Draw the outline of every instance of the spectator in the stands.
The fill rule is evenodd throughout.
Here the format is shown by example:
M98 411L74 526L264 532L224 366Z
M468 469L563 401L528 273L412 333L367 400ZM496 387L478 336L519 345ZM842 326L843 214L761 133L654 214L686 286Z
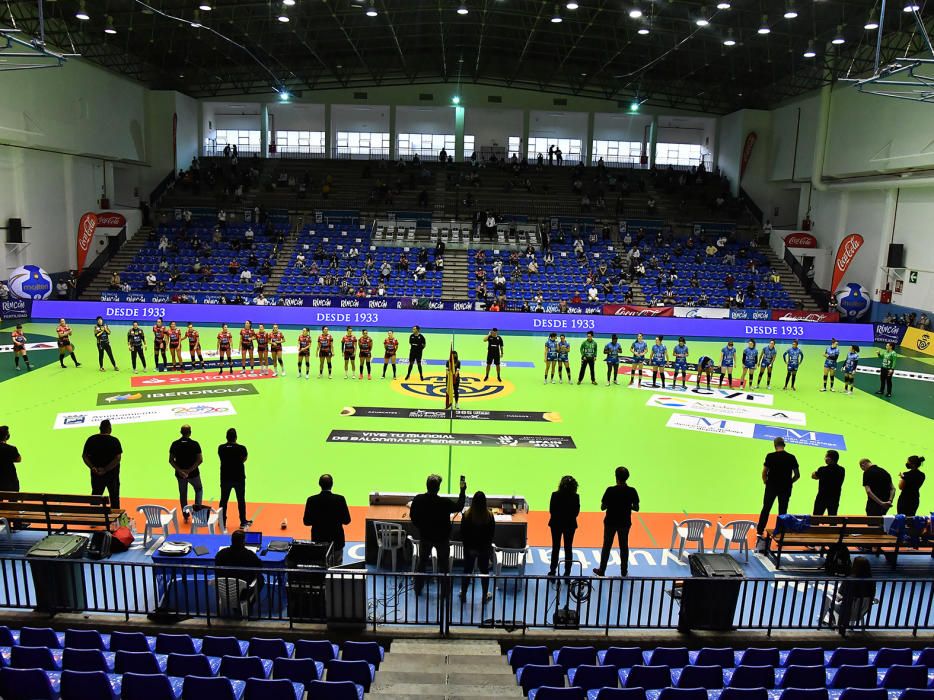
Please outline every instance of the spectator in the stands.
M493 279L493 283L494 291L497 293L505 292L506 286L506 279L501 270Z
M67 283L64 278L60 278L55 286L56 292L56 296L59 301L63 301L68 299L68 287Z
M927 314L922 313L918 321L917 327L921 330L930 331L932 327L931 321Z
M384 280L388 280L391 275L391 267L390 263L386 260L384 260L380 268L379 274Z
M356 260L359 256L359 250L355 245L351 245L348 251L348 259L352 260Z
M527 271L529 275L533 276L539 274L539 267L537 261L533 259L529 261L527 267Z
M153 290L157 285L157 277L151 270L145 277L146 284L148 289Z
M550 267L553 272L556 269L554 259L554 255L549 251L544 254L543 261L546 272Z
M244 268L241 272L239 277L240 283L247 283L251 282L252 278L252 273L248 268Z
M299 269L304 269L305 267L306 259L305 255L301 252L299 252L296 257L296 267Z
M423 280L427 272L424 263L419 262L416 266L414 273L414 277L415 281Z
M110 283L110 289L116 291L120 289L121 285L121 278L118 272L114 271L111 276ZM147 284L148 282L148 276L147 278Z
M435 269L439 271L443 271L444 267L444 258L440 256L437 256L434 261L434 265Z
M588 302L595 302L599 301L598 289L592 283L587 291L587 298Z
M402 271L407 272L409 268L409 262L408 257L404 251L400 255L398 262L398 268Z
M253 229L250 227L248 227L244 234L245 243L248 249L252 249L254 241L255 235Z
M475 272L475 278L477 281L481 281L485 280L486 276L486 271L482 267L478 267Z
M217 218L218 226L222 229L226 228L227 222L227 214L225 210L221 209L217 211Z
M711 243L706 247L705 252L708 257L713 257L717 255L718 250L715 245Z
M385 285L381 279L378 283L376 291L377 296L382 297L386 296L386 289Z

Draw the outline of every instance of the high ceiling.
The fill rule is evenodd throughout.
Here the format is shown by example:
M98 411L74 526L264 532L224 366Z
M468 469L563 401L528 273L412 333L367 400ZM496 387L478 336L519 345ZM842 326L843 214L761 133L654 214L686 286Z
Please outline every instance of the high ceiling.
M81 0L45 0L46 41L155 88L179 90L199 98L269 93L278 85L309 98L314 90L444 82L514 87L538 91L630 101L634 98L665 107L723 113L742 107L766 107L839 78L861 75L871 68L877 31L863 29L870 15L879 11L877 0L732 0L732 9L717 9L717 0L583 0L574 3L533 0L447 0L345 0L298 0L284 11L280 0L148 0L150 8L138 0L86 0L87 21L75 18ZM904 0L890 0L883 33L883 62L923 50L912 13L903 12ZM37 33L38 1L13 1L0 10L0 26L14 25L27 33ZM817 57L802 56L812 40ZM710 19L706 27L696 25L701 14ZM831 44L840 30L846 43ZM116 34L104 33L110 17ZM644 14L637 20L629 15L636 7ZM798 17L784 18L790 7ZM758 32L765 22L770 33ZM934 23L922 7L929 26ZM196 10L200 3L212 9Z

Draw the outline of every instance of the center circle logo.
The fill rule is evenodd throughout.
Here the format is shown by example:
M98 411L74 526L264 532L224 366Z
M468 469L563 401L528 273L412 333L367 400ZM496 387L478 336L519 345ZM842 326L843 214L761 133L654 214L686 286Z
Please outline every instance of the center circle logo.
M931 342L931 338L929 334L925 333L920 336L917 341L917 345L918 349L922 351L926 350L929 346Z
M498 382L493 379L484 381L482 376L462 372L460 381L459 394L461 401L468 400L500 398L512 394L515 385L506 380ZM447 377L444 373L440 375L426 375L423 381L413 376L407 380L403 379L397 383L393 383L393 387L398 391L406 395L430 399L443 400L446 392Z

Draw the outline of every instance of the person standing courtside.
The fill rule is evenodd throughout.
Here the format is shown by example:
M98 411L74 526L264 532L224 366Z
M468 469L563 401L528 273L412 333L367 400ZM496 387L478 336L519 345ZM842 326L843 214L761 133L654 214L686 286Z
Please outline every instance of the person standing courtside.
M311 528L311 538L316 542L330 542L332 546L332 562L339 565L342 561L345 542L344 525L350 525L351 517L345 498L341 495L333 493L333 477L329 474L322 474L319 479L320 493L309 497L306 501L303 519L303 524Z
M916 516L920 503L920 489L925 480L925 474L921 471L921 467L925 460L923 456L912 455L906 459L906 471L900 474L898 487L901 492L897 502L897 513L909 516ZM0 428L0 441L3 441L3 428Z
M102 495L106 489L110 498L111 508L116 510L120 508L119 490L120 486L120 467L122 455L122 447L119 440L111 434L112 430L111 422L106 419L99 424L99 434L90 436L85 443L82 456L84 462L90 470L92 495Z
M170 445L169 462L174 469L176 478L178 482L179 500L185 522L189 519L189 513L185 510L188 505L188 488L189 484L194 490L196 511L202 505L203 489L199 467L203 460L202 450L199 443L191 439L191 425L182 425L180 431L181 437Z
M483 575L481 579L482 601L484 605L493 598L489 592L489 572L494 553L495 519L487 504L487 499L484 491L477 491L474 495L470 506L461 518L461 537L464 553L463 566L465 575L461 583L460 600L462 604L466 602L470 579L475 567Z
M597 345L592 331L588 331L585 339L580 346L581 364L577 384L580 385L583 381L587 369L589 369L591 380L591 384L596 385L595 374L595 361L597 353Z
M765 486L762 508L756 530L758 536L762 537L773 505L777 498L779 515L786 514L792 490L793 483L800 478L799 466L795 456L785 450L785 441L780 437L776 437L773 442L775 450L766 456L762 472L762 480Z
M895 493L895 488L890 474L883 468L873 464L871 460L865 458L860 461L859 465L863 472L862 483L867 495L867 500L865 510L867 516L884 516L891 507Z
M484 381L488 381L491 365L495 365L496 369L497 381L501 383L501 361L504 355L504 345L502 337L498 335L498 328L493 328L487 336L483 339L487 346L486 368Z
M252 525L252 521L247 519L246 512L245 487L245 463L248 457L248 452L246 447L237 443L237 431L233 428L229 428L226 434L226 442L218 446L218 455L220 462L220 499L219 506L222 510L223 521L226 527L228 505L231 489L236 493L240 522L240 528L246 528Z
M446 575L449 571L451 515L462 511L466 501L466 479L461 477L458 499L454 502L439 495L442 479L438 474L432 474L426 479L426 493L417 495L412 501L410 509L410 518L419 535L418 572L425 572L431 561L431 552L434 547L437 555L438 572ZM425 577L417 577L415 583L415 594L419 596L425 584Z
M577 491L578 484L574 476L566 475L560 480L558 489L551 494L549 509L550 518L548 525L551 531L552 545L549 576L554 576L557 571L561 541L564 540L564 575L569 577L573 558L573 541L577 525L577 518L580 512L580 499Z
M597 576L605 576L607 566L614 539L618 538L620 557L621 576L628 576L629 534L632 522L632 511L638 512L641 507L637 490L628 485L629 471L625 466L618 466L615 471L616 484L607 488L601 501L601 510L605 511L603 542L599 567L592 571Z
M407 381L410 376L413 368L417 363L420 381L424 381L422 369L422 360L423 352L426 346L426 338L420 332L420 327L416 325L413 328L409 340L410 349L409 354L409 361L406 376Z
M812 479L818 481L818 489L813 508L813 514L817 516L827 515L837 516L842 489L845 478L845 469L838 464L839 454L836 450L827 450L825 457L825 464L812 473Z
M0 491L7 492L18 492L20 488L17 471L15 465L21 462L21 456L16 447L7 443L10 438L10 433L9 426L0 426Z

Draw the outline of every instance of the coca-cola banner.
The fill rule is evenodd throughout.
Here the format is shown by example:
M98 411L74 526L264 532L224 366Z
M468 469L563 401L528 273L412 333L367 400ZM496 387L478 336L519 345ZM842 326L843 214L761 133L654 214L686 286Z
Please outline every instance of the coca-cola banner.
M97 215L89 211L80 217L77 234L77 258L76 263L77 274L80 275L87 257L94 234L97 227Z
M126 226L126 219L122 214L113 212L105 212L96 214L98 228L110 228L121 229Z
M757 140L757 132L749 132L746 137L741 155L740 176L740 181L743 178Z
M778 321L798 321L815 322L832 323L839 322L840 317L838 312L831 312L800 310L772 310L770 319Z
M864 243L863 237L859 234L854 233L845 237L841 242L835 257L832 281L830 291L835 292L839 287L847 270L851 264L855 256Z
M818 243L816 237L810 233L806 232L794 232L787 235L783 238L786 247L793 248L803 248L814 249L818 247Z
M649 307L633 305L619 304L604 304L603 309L603 315L628 316L659 317L670 317L674 316L674 307Z

